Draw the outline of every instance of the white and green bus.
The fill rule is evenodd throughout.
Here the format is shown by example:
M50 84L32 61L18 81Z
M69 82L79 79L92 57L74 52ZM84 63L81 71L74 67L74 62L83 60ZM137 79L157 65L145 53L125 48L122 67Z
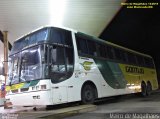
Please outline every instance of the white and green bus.
M72 102L78 101L82 101L84 103L93 103L96 99L100 98L142 92L140 93L144 96L150 95L150 93L158 88L157 78L155 66L153 60L151 56L134 51L120 46L85 34L80 32L63 28L59 28L51 26L47 26L34 31L22 37L15 41L13 47L9 56L9 74L6 89L7 92L6 97L6 101L11 103L16 106L21 105L25 106L42 105L53 105Z

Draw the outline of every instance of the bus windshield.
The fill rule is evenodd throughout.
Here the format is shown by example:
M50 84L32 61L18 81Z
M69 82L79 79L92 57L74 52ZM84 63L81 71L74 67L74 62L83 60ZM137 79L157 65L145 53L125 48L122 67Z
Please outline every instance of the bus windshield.
M51 27L53 28L46 28L39 30L24 37L14 43L13 48L9 57L11 62L9 64L9 79L11 84L14 84L29 81L41 79L51 79L53 83L55 83L63 81L67 79L71 76L73 72L74 58L74 54L72 40L72 36L71 31L69 31L62 29Z
M10 57L11 63L10 61L9 67L11 67L9 71L9 79L11 83L11 84L15 84L21 82L29 81L37 79L39 79L43 76L41 76L42 72L41 74L41 69L42 69L40 61L41 61L41 52L39 47L37 47L39 46L35 47L25 50L18 54L11 56Z
M12 81L14 82L12 83L18 83L19 79L18 72L19 74L19 69L18 64L20 56L19 58L19 56L21 55L17 54L15 55L14 55L8 59L12 60L11 61L10 63L9 61L9 82L8 83L10 83ZM12 79L13 79L14 80L12 80Z
M40 51L38 47L33 47L35 48L32 48L28 50L22 51L21 61L20 65L21 63L20 68L20 80L21 82L28 81L36 79L40 79L41 78L40 67Z
M22 38L15 42L14 43L13 47L11 51L11 54L14 54L20 51L25 48L35 44L39 44L38 43L46 41L48 38L48 29L46 28L44 29L43 29L32 34L26 36Z

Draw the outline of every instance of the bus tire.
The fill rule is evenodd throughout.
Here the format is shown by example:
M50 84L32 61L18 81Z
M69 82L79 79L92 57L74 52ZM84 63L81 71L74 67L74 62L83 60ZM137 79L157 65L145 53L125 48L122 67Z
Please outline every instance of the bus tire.
M93 86L89 84L85 84L82 89L81 95L81 99L83 104L90 104L94 103L96 97L95 90Z
M147 95L147 90L146 89L147 87L144 81L143 83L142 81L141 86L141 95L142 97L146 97Z
M147 89L146 90L147 96L150 96L152 92L152 86L150 82L147 82Z

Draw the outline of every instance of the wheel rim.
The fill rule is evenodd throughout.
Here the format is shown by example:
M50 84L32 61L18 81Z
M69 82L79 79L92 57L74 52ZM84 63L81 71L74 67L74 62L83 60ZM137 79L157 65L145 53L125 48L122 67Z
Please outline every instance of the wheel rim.
M94 90L90 85L86 85L84 88L83 93L83 102L86 103L93 103L94 101Z
M93 98L93 94L91 90L87 90L86 92L85 90L85 97L86 101L91 101Z

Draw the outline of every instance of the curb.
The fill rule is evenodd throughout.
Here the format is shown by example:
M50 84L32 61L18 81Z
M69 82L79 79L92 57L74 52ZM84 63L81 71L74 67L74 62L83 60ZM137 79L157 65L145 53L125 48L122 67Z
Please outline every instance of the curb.
M47 114L49 115L38 117L41 118L48 119L52 119L53 117L56 118L62 118L76 115L82 113L84 113L94 111L98 108L97 107L96 105L79 105L81 106L71 107L65 108L63 109L55 110L53 114Z
M35 118L33 119L37 118L36 119L38 118L43 119L47 119L62 118L72 116L82 113L84 113L94 111L98 108L97 107L96 105L78 105L80 106L68 107L59 109L46 111L47 110L43 111L37 111L39 110L32 112L34 111L30 112L31 111L23 112L18 112L18 114L22 114L22 115L24 114L33 115L29 117L32 119L33 116ZM25 117L20 117L20 119L23 118ZM26 119L28 119L27 116Z

